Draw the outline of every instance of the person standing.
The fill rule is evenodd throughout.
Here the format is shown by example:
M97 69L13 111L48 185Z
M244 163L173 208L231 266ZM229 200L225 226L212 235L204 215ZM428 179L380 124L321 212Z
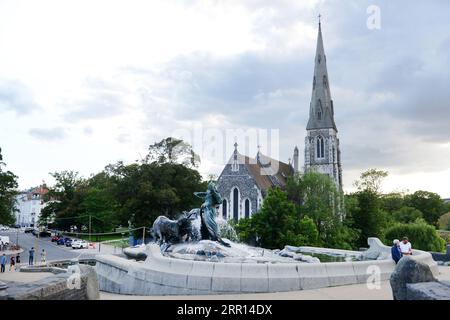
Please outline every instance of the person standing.
M408 239L407 237L403 237L403 239L401 243L400 244L400 248L402 255L403 256L408 255L412 255L412 248L411 244Z
M33 265L34 259L34 253L35 251L33 246L29 251L29 265Z
M10 261L10 266L9 271L13 270L14 272L15 268L15 257L12 255L11 254Z
M46 262L46 252L43 248L41 254L41 263L45 264Z
M402 256L402 254L400 248L400 241L397 239L396 238L393 242L393 246L391 248L391 253L392 259L395 261L396 265Z
M1 264L0 271L2 273L6 272L5 271L6 260L6 256L7 255L3 254L0 260L0 266Z
M20 254L18 253L16 257L16 269L20 269L20 261L21 263L20 258Z

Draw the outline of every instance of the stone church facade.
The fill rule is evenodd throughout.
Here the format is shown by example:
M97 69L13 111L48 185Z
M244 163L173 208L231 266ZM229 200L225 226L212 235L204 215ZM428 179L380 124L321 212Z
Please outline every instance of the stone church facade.
M263 200L270 188L277 187L285 187L287 177L292 175L294 171L291 165L279 161L266 156L258 151L257 156L253 158L243 155L238 152L238 146L235 142L235 148L232 156L226 165L218 179L217 184L218 190L222 196L223 202L219 209L219 214L225 219L231 219L238 220L242 218L248 218L260 209Z
M284 188L287 178L297 172L301 171L299 167L299 150L295 146L292 160L288 164L265 156L258 151L255 159L239 154L236 143L234 153L218 178L217 187L223 198L223 202L219 209L219 214L225 219L232 219L236 220L249 217L260 209L264 198L270 188L277 187ZM342 176L341 155L337 129L334 118L334 107L330 89L320 20L319 23L311 101L309 111L309 118L306 129L303 172L313 171L326 174L335 182L338 191L342 193Z

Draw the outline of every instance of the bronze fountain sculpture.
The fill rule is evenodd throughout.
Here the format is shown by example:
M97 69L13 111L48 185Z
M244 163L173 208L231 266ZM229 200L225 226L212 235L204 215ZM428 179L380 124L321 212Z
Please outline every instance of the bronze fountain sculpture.
M210 181L206 192L195 192L194 195L205 200L200 208L193 209L189 212L184 212L182 216L176 220L171 220L164 216L159 216L153 224L152 231L154 237L161 246L164 244L166 245L165 250L172 244L188 241L203 240L207 240L216 241L225 246L230 247L230 244L222 240L215 218L216 216L216 207L222 203L222 199L214 183ZM200 234L193 227L191 222L200 216L201 225L200 226Z

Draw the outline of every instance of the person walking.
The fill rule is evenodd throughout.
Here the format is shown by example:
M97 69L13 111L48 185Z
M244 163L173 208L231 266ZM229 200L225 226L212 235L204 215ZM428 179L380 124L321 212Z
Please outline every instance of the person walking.
M18 253L16 257L16 269L19 269L20 271L20 261L21 263L20 258L20 254Z
M34 261L34 253L35 251L33 246L29 251L29 265L33 265Z
M403 256L408 255L412 255L412 246L407 237L403 237L403 239L401 243L400 244L400 248L402 255Z
M46 262L46 252L43 248L41 254L41 263L45 264Z
M402 256L402 254L400 248L400 242L398 239L394 239L396 240L393 240L393 245L391 248L391 253L392 259L395 261L396 265Z
M7 255L3 254L0 260L0 266L1 264L0 271L2 273L6 272L5 271L6 260L6 256Z
M10 261L10 266L9 271L13 270L14 272L15 268L15 257L12 255L11 254Z

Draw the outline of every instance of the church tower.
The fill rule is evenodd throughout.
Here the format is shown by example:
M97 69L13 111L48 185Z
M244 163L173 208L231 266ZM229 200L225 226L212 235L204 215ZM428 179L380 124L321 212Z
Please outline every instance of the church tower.
M339 145L339 140L337 136L338 131L334 119L334 108L331 96L324 49L320 19L319 21L318 36L317 43L314 72L312 94L310 105L309 119L306 127L307 133L305 140L305 172L314 171L329 175L336 184L338 191L342 192L342 178L341 157Z

